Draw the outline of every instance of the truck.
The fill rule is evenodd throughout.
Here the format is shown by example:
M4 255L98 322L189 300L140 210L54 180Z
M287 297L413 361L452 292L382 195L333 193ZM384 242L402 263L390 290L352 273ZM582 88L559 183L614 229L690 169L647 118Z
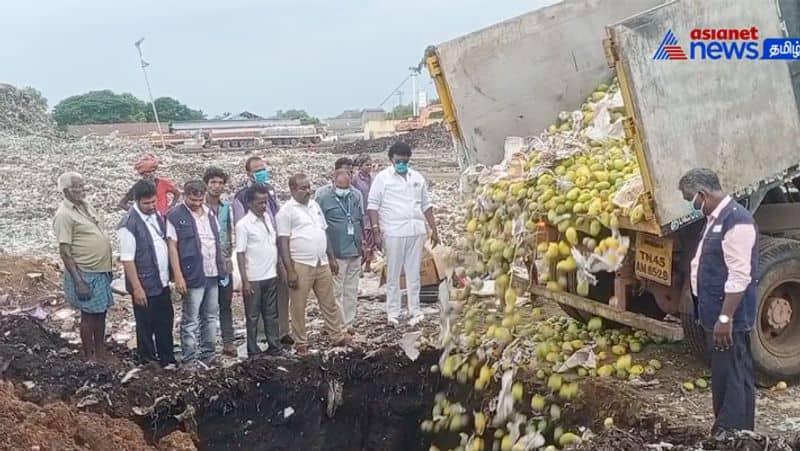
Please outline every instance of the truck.
M617 76L625 107L624 134L631 140L643 181L644 221L620 224L621 232L631 237L633 243L617 272L598 274L598 284L585 296L577 296L573 280L565 291L551 291L531 280L531 295L558 303L569 315L581 320L596 316L676 340L686 340L699 355L707 357L705 334L697 321L695 301L689 285L690 264L706 221L691 214L677 187L681 175L691 168L706 167L716 171L725 189L753 214L759 231L759 258L756 278L758 307L750 346L761 383L800 377L800 149L800 63L796 60L751 60L746 57L719 57L706 51L713 40L715 48L728 48L734 41L714 35L714 30L752 30L737 37L755 41L756 52L766 51L766 38L800 37L800 7L796 0L565 0L427 49L424 58L443 105L445 122L451 133L462 170L477 164L490 166L503 161L505 137L539 135L562 110L574 110L598 84Z

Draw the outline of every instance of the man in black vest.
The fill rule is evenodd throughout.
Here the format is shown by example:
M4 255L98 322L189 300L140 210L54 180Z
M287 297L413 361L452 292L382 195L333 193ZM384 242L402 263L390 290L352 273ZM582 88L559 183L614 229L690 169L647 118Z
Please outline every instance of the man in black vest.
M166 240L166 224L156 210L157 196L155 184L149 181L141 180L134 184L131 190L135 203L122 220L118 231L120 254L120 258L125 271L127 292L132 295L137 337L137 351L139 359L142 363L157 362L164 366L176 364L173 349L173 328L174 314L170 296L168 250Z
M696 299L696 316L706 332L708 348L711 355L712 392L715 420L711 434L721 435L738 430L753 430L755 413L755 376L750 344L750 333L755 321L758 250L756 225L750 212L723 191L718 176L710 169L701 168L688 171L679 181L679 188L693 213L705 215L706 223L691 265L690 279L692 291Z
M167 233L170 263L174 276L176 290L183 296L181 323L181 344L183 363L189 371L195 369L198 359L208 366L218 363L215 350L219 312L218 299L220 278L225 276L224 254L220 246L219 230L216 216L205 204L206 184L201 180L189 180L184 186L184 202L171 209L167 215Z

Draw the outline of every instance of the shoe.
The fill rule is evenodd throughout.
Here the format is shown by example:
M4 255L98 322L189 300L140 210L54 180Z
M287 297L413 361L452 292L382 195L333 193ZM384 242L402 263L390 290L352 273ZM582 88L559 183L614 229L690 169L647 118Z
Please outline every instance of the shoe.
M416 313L409 319L408 324L413 327L420 323L420 322L424 320L424 314L420 313Z
M347 346L351 344L352 344L352 338L350 335L346 334L344 336L335 342L333 344L334 347L338 347Z
M287 357L287 352L282 348L269 347L266 351L263 352L264 355L274 357Z
M388 324L393 327L399 327L400 323L398 318L390 316L387 320Z
M295 342L292 337L288 334L280 338L281 345L282 344L283 344L287 346L293 346Z
M236 346L232 343L227 343L223 345L223 355L231 357L236 357L238 356L238 352Z

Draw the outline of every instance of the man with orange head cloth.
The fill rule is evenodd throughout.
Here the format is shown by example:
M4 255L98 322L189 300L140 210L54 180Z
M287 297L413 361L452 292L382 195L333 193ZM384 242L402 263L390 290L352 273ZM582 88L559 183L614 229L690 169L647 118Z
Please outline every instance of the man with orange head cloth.
M157 177L155 173L159 165L159 161L154 154L147 153L141 156L134 165L136 172L145 180L155 184L157 195L156 209L160 215L164 216L171 207L177 204L181 194L179 189L172 180L162 177ZM118 205L119 209L128 210L133 200L133 192L132 189L127 192ZM172 199L168 199L171 193Z

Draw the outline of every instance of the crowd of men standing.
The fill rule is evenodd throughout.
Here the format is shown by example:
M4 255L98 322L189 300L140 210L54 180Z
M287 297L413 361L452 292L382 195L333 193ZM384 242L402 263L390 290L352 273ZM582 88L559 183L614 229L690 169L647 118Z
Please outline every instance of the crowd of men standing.
M290 346L298 356L309 353L306 314L307 297L312 290L318 301L328 339L333 346L350 345L357 315L358 287L363 268L369 269L376 252L384 251L387 265L387 322L399 326L401 315L400 272L406 271L409 325L417 325L423 316L419 306L421 253L427 236L435 246L439 239L424 177L409 167L411 147L400 141L388 150L391 165L373 176L370 156L337 159L331 181L313 192L308 176L296 173L288 180L292 198L280 206L264 159L254 156L246 160L247 185L232 196L225 196L230 176L218 167L208 167L201 178L186 181L181 192L171 180L156 176L158 159L146 154L134 166L141 177L120 201L120 208L128 210L118 226L120 260L125 271L126 291L132 296L139 360L171 367L178 365L173 342L174 315L170 282L181 299L180 334L180 365L189 371L218 364L217 341L221 331L222 353L236 357L232 308L235 258L244 302L247 355L287 356ZM58 186L65 198L55 214L54 229L64 267L64 290L67 301L81 312L80 334L85 355L90 360L104 360L105 315L113 301L111 286L113 266L111 244L95 209L86 202L84 178L79 174L69 171L58 178ZM259 323L263 324L267 348L259 346Z

